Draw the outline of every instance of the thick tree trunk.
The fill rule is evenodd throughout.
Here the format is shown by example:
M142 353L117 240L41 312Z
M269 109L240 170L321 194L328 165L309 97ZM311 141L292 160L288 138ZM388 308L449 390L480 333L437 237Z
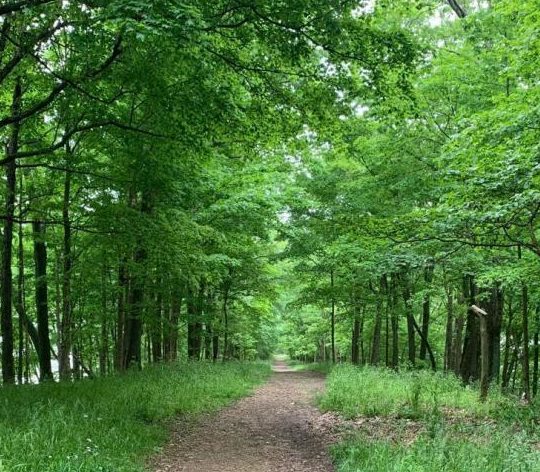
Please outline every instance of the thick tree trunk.
M44 224L37 220L32 222L34 245L35 275L35 295L39 344L38 356L40 368L40 380L49 380L53 378L51 363L51 346L49 334L49 319L48 298L47 275L47 251L46 244L44 239L45 235Z
M126 323L126 311L127 287L128 283L127 279L126 268L127 261L123 258L119 261L118 276L117 301L116 341L115 352L115 370L121 370L125 369L124 362Z
M130 279L126 311L125 335L124 352L122 367L125 369L133 367L142 368L141 346L142 338L142 320L144 296L142 274L131 273ZM143 263L146 259L146 253L141 247L135 251L134 260L135 271L142 268Z
M467 313L465 332L465 337L463 345L463 350L460 369L462 378L465 383L478 380L480 375L480 329L478 317L469 309ZM474 277L470 275L464 276L463 289L464 298L469 306L475 305L476 291Z
M2 270L0 296L0 324L2 339L2 379L5 384L15 383L14 342L12 310L13 285L12 274L12 245L15 208L16 174L16 156L18 152L20 125L18 119L12 126L11 133L7 147L6 157L8 161L5 165L6 180L5 185L5 215L3 233ZM18 78L14 89L12 105L12 114L15 118L20 115L22 96L21 78Z

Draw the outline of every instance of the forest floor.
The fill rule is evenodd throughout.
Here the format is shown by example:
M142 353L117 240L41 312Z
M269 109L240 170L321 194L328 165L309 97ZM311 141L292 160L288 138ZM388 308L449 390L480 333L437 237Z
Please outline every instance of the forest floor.
M323 414L314 406L315 397L324 390L324 376L316 372L292 371L284 362L278 361L274 366L274 373L269 382L259 388L250 396L217 413L209 415L188 427L182 419L173 424L171 440L160 455L153 459L150 466L155 472L326 472L334 470L328 451L329 445L338 439L337 429L338 423L333 415Z

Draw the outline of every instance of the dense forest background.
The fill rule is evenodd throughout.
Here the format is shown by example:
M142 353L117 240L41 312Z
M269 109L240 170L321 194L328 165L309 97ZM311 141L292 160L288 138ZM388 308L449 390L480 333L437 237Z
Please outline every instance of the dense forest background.
M538 388L540 311L538 233L540 205L539 12L535 0L449 1L411 0L367 2L342 0L96 1L7 0L0 5L0 138L5 146L3 158L1 285L2 380L6 384L96 376L173 359L216 360L265 358L277 349L301 360L364 363L400 368L416 366L454 372L467 382L480 379L483 327L491 380L529 398Z

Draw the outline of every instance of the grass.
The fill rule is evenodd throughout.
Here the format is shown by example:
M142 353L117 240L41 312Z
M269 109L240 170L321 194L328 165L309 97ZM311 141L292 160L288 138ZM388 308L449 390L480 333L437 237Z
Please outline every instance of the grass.
M182 365L161 365L119 376L79 382L3 388L0 393L0 472L142 472L145 458L157 450L167 437L167 420L176 415L195 416L203 412L213 411L250 392L253 386L263 381L270 373L269 365L260 363L242 364L238 363L216 364L197 363Z
M336 411L346 418L375 417L383 419L364 423L369 425L354 433L348 440L333 449L338 472L396 472L400 471L423 472L441 471L448 472L529 472L540 470L540 405L525 407L493 390L487 402L480 403L476 388L463 386L458 379L425 371L397 373L386 369L360 368L349 365L340 365L333 369L328 378L326 392L320 399L321 409L328 411ZM417 432L403 441L403 420L418 422ZM384 429L377 432L374 428Z

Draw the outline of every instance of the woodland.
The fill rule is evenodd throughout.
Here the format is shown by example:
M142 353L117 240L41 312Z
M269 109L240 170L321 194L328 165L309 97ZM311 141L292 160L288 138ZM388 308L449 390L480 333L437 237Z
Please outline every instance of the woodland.
M38 447L49 448L50 425L63 423L70 435L82 422L53 415L82 408L91 390L126 396L126 417L165 418L183 410L171 398L212 395L216 403L185 406L187 412L218 408L245 394L268 374L266 361L278 352L296 363L332 371L322 408L350 415L391 413L351 405L360 390L376 402L378 383L403 391L416 416L422 380L479 396L476 413L510 408L530 450L523 468L477 470L536 470L540 440L538 402L540 341L540 11L537 0L281 0L0 0L0 130L2 179L0 185L0 326L1 342L0 471L133 471L125 463L130 452L164 440L156 429L132 438L134 423L117 426L126 446L111 445L112 462L102 463L91 452L83 468L64 437L48 463ZM444 470L432 468L367 468L358 449L343 446L334 453L343 470ZM23 429L52 404L57 405L35 433L36 457L23 465L16 452L30 441ZM138 411L137 382L145 376L155 383L154 403ZM176 391L170 384L160 393L160 382L192 380L194 391Z

